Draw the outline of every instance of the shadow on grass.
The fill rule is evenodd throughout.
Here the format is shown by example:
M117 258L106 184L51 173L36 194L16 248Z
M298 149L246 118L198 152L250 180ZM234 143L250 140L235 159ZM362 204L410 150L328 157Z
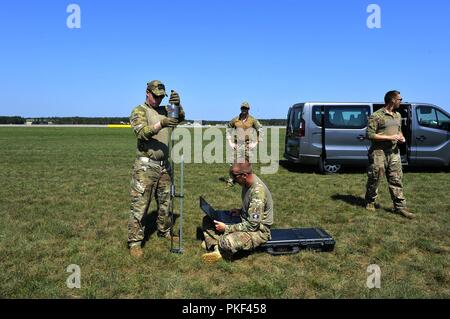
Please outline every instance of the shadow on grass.
M349 195L336 194L331 196L331 198L334 200L339 200L347 203L353 206L360 207L365 207L365 200L364 198L351 195Z
M353 206L365 208L366 203L364 198L351 195L349 195L335 194L330 197L334 200L339 200L347 203ZM375 208L379 214L380 213L385 214L384 216L394 215L401 216L400 214L394 212L392 207L382 207L379 203L375 203Z
M290 172L305 173L312 173L321 174L318 168L314 166L304 165L290 162L286 160L280 160L279 165L284 168ZM408 173L450 173L450 167L441 166L443 167L419 167L403 166L403 172ZM351 166L343 165L341 169L337 174L366 174L367 170L367 166ZM327 174L330 175L335 175L333 174Z
M319 168L315 166L311 165L306 165L295 163L285 160L280 160L279 165L284 168L290 172L300 173L319 174L323 174L319 170ZM345 174L366 174L366 167L360 166L352 167L346 166L342 166L341 170L335 174L325 174L328 175L338 175L342 173Z
M157 210L153 210L153 211L143 217L142 222L142 223L144 227L144 239L142 244L144 247L146 243L155 232L157 232L157 222L158 212ZM174 213L173 218L173 222L175 226L176 221L179 217L179 215Z
M310 174L314 173L318 173L318 169L314 166L305 166L301 164L293 163L289 161L285 160L280 160L279 163L280 166L284 168L290 172L305 173L310 173Z
M418 167L404 166L403 169L404 172L411 173L449 173L450 171L450 166L448 167L443 166L441 167Z

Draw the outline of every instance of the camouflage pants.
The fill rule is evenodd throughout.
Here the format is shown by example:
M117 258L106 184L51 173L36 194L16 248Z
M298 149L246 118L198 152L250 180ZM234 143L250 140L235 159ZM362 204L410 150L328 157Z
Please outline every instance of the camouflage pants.
M230 256L239 251L250 251L267 242L270 238L270 229L266 227L262 227L260 230L253 232L238 232L219 234L215 229L215 225L210 218L205 216L202 225L203 233L205 238L206 248L211 249L214 245L218 245L220 250Z
M406 208L406 201L403 193L402 176L402 169L401 158L399 152L386 152L383 150L374 150L369 153L369 158L368 179L366 187L366 194L365 198L368 203L374 203L378 194L378 188L380 180L386 174L390 193L395 209Z
M147 214L153 194L157 202L158 209L157 228L159 235L164 235L169 231L172 225L172 219L170 215L170 188L171 184L170 171L170 166L164 167L154 163L146 162L136 159L133 168L130 196L131 194L131 212L128 224L128 242L129 246L140 245L144 238L144 230L143 219Z
M255 162L254 160L256 157L256 148L252 149L250 149L249 144L249 142L244 142L242 141L238 143L236 141L236 148L232 153L232 159L230 162L244 163L245 162Z

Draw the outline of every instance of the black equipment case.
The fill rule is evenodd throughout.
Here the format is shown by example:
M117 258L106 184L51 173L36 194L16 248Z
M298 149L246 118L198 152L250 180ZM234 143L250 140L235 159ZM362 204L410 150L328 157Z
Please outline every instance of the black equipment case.
M260 246L259 249L267 252L273 255L294 254L303 249L309 249L328 252L333 250L335 245L335 239L324 230L320 228L293 228L289 229L271 229L271 240ZM210 217L211 219L221 221L227 224L239 223L241 220L239 216L232 216L229 211L218 211L211 207L211 206L204 198L200 197L200 207L204 213Z
M328 252L333 250L335 245L335 240L327 232L320 228L293 228L289 229L271 229L271 239L259 248L262 249L273 255L292 254L298 253L302 249L309 249Z

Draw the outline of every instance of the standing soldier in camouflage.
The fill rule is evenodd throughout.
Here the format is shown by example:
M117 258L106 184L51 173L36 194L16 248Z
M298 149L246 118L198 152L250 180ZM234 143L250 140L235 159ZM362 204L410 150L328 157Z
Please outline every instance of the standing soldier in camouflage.
M226 137L228 144L234 152L233 153L233 161L240 163L247 162L253 162L253 158L251 152L254 150L258 143L262 141L263 133L263 128L259 121L249 114L250 105L245 100L241 105L241 111L240 115L232 119L227 125ZM233 183L232 179L227 179L227 187L232 187ZM256 141L254 136L256 132Z
M237 224L227 225L219 221L213 221L207 216L204 217L202 226L205 238L202 247L213 252L209 252L202 255L202 260L206 263L213 263L225 257L229 258L238 251L250 251L267 242L270 238L270 228L273 223L273 203L271 193L265 184L256 175L252 173L252 167L250 163L246 162L244 163L235 163L230 170L230 174L235 182L242 186L242 200L243 204L241 209L232 209L231 213L240 215L242 222Z
M171 238L172 216L170 216L170 187L172 182L171 173L171 168L168 161L169 157L169 150L168 145L170 136L169 127L175 127L186 117L180 103L180 96L173 90L168 103L180 106L180 115L178 119L169 118L165 107L160 105L166 95L165 86L159 81L155 80L147 83L146 98L145 102L133 109L130 118L131 126L137 138L137 156L133 168L131 187L131 213L128 225L128 243L131 255L137 257L142 256L142 243L144 239L144 232L143 217L147 214L153 194L157 201L158 209L157 226L158 236L164 238Z
M389 187L390 194L393 201L394 208L394 212L411 219L415 217L406 207L406 201L403 194L401 158L397 144L406 142L401 130L401 114L395 111L400 107L402 99L399 91L388 91L385 96L385 107L373 113L368 120L367 134L372 143L369 153L369 157L368 178L365 197L366 203L366 209L370 211L375 211L375 201L377 197L380 178L384 175L386 175Z

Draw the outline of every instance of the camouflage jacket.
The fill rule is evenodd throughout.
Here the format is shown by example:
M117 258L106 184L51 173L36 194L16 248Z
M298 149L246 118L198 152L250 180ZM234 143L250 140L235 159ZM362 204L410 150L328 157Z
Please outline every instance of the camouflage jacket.
M386 135L393 135L401 133L401 117L400 113L396 112L392 115L386 112L385 107L373 113L368 119L367 134L372 143L371 147L371 151L377 149L389 150L393 150L397 149L397 141L374 141L375 134Z
M158 161L167 160L169 155L168 145L169 141L169 128L164 128L157 132L153 130L154 125L167 115L166 106L160 106L156 109L150 106L146 102L134 108L130 116L130 120L131 126L137 138L137 156L146 157Z
M248 115L247 119L243 120L240 119L240 115L234 118L227 124L227 139L231 141L233 129L237 130L237 134L234 139L234 141L241 140L250 141L250 135L253 133L251 129L256 130L256 134L259 142L261 141L263 136L262 131L263 128L259 121L250 115Z
M243 186L242 195L243 206L241 210L241 216L242 222L238 224L227 225L225 229L226 234L238 231L249 232L260 230L261 225L269 226L273 224L273 205L272 196L266 185L253 173L254 183L248 188Z

